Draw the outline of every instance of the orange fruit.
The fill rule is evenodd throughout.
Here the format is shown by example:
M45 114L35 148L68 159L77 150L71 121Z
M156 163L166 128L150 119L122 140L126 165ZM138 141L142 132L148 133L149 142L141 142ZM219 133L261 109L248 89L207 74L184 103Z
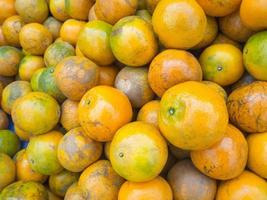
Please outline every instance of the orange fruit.
M49 12L48 4L46 0L16 0L15 2L15 6L16 10L18 13L22 18L25 23L30 23L34 22L39 23L43 23L48 16Z
M179 50L169 49L170 50L165 50L157 55L152 61L149 68L148 79L150 85L154 92L160 97L163 95L166 90L179 83L192 80L193 81L202 81L202 72L201 67L198 61L192 54L188 52L183 50Z
M195 0L161 0L157 5L152 17L152 22L155 33L158 35L160 41L164 47L169 48L188 49L198 44L203 39L205 32L207 21L205 14L201 7L197 3ZM191 22L194 21L194 23Z
M75 172L80 172L99 159L102 153L102 144L91 139L84 134L84 130L80 127L77 127L67 132L61 140L58 147L58 151L57 153L59 161L64 168L70 171Z
M26 181L33 181L40 182L42 183L46 181L47 177L46 175L43 175L37 172L33 171L30 165L30 162L26 154L26 153L25 149L23 149L17 153L15 157L16 171L17 180Z
M105 22L98 20L93 20L95 21L88 22L84 27L80 33L79 36L77 46L78 44L79 48L83 54L84 55L94 62L99 65L107 65L112 64L115 60L115 59L111 50L109 40L112 28L113 27L109 24Z
M87 136L97 141L105 142L107 141L111 141L116 131L121 127L126 124L130 122L132 118L132 108L130 102L125 94L118 90L112 87L108 86L98 86L91 89L84 95L79 104L78 112L79 116L79 121Z
M237 200L254 199L263 200L267 199L267 184L265 180L256 175L251 172L247 171L244 171L239 177L226 181L220 183L218 189L216 197L216 200Z
M63 94L71 100L78 101L79 101L86 92L88 90L93 87L97 85L99 77L99 68L95 63L84 57L72 56L64 59L56 66L55 73L55 77L57 85Z
M9 124L9 121L6 113L1 110L0 111L0 130L7 129Z
M3 46L7 45L7 42L5 38L4 37L2 26L0 24L0 47Z
M152 27L148 22L137 16L130 16L124 18L120 20L113 26L112 31L110 37L110 43L112 51L117 60L127 65L135 67L142 66L149 63L153 58L156 55L158 47L157 43L156 38L153 32Z
M7 154L1 153L0 154L0 191L6 187L6 186L15 181L16 175L16 167L14 162Z
M44 175L51 175L56 174L62 171L63 167L61 166L57 157L57 151L58 145L63 135L61 132L56 131L52 131L47 133L33 137L31 137L28 145L26 149L27 158L29 159L30 165L33 170Z
M18 137L12 131L8 130L0 130L0 153L4 153L9 155L9 156L13 157L15 154L20 148L20 142Z
M110 148L111 142L105 142L104 147L104 152L105 156L109 161L110 159Z
M14 129L16 134L20 139L21 140L25 141L29 141L29 140L32 135L20 129L16 126L14 126Z
M167 145L164 139L161 135L159 131L153 125L143 122L133 122L124 126L117 131L111 143L110 150L110 159L113 169L121 176L127 180L135 182L142 182L149 181L155 178L161 172L167 161L168 153Z
M244 72L243 59L242 53L239 49L232 45L228 44L217 44L207 47L202 53L199 59L202 68L203 74L204 79L217 83L222 86L227 86L234 83L240 79Z
M249 147L248 160L248 168L257 174L264 178L266 178L267 176L267 162L266 158L267 144L267 133L265 132L266 133L261 133L251 134L247 137L248 147Z
M32 92L32 90L29 82L25 81L14 81L5 87L3 91L2 96L1 104L2 108L6 113L10 114L15 101L19 98L31 92Z
M48 199L51 200L64 200L60 197L59 197L53 193L49 190L48 191Z
M151 24L152 24L152 17L148 10L137 10L136 13L136 15L140 17L144 20Z
M21 61L19 65L19 75L21 79L22 80L26 81L30 81L33 75L37 70L45 67L45 65L43 57L39 56L35 56L27 55Z
M150 86L148 82L148 69L146 68L139 68L125 67L120 71L116 77L115 83L115 87L126 94L134 108L139 108L143 106L146 103L150 101L154 98L154 93Z
M99 79L98 85L102 85L113 86L115 81L115 79L119 71L117 67L112 65L110 66L100 66L100 70Z
M72 184L68 189L64 198L64 200L75 200L73 199L81 200L85 200L86 198L86 191L81 188L78 184L77 182L76 182Z
M229 95L227 103L228 111L231 122L242 130L249 133L258 133L267 131L267 98L266 93L267 87L267 83L262 81L257 81L247 85L239 88L235 90Z
M228 114L224 99L214 90L202 83L193 81L187 81L189 82L182 83L175 86L166 91L161 100L160 105L159 126L162 133L167 139L173 145L186 150L198 150L205 149L210 147L222 139L226 131L228 122Z
M146 9L147 8L149 12L153 14L154 11L156 7L160 0L144 0L146 5Z
M78 108L79 102L73 101L68 99L64 101L61 106L61 117L60 122L63 127L68 131L74 128L79 127L78 114Z
M119 193L118 200L134 200L138 199L155 200L173 200L172 191L169 185L166 180L159 176L152 180L147 182L142 183L138 183L127 181L121 186Z
M62 24L62 23L53 17L48 17L44 22L43 24L49 31L52 35L54 40L57 40L55 39L59 38L60 31Z
M81 175L78 184L80 188L81 186L80 193L84 195L84 199L89 199L95 200L99 199L104 200L117 200L118 198L118 193L121 186L124 181L113 169L109 161L105 160L99 160L85 169Z
M238 129L233 126L229 124L227 128L226 134L224 135L223 139L211 147L207 149L198 151L191 151L191 157L192 161L196 167L204 174L212 178L219 180L226 180L234 178L238 176L242 173L245 168L247 162L248 152L248 145L246 140L242 133Z
M23 56L22 52L18 49L10 46L3 46L1 47L0 48L0 75L3 76L8 76L8 77L16 75L18 71L19 65L20 62L23 57ZM7 82L11 82L11 80L7 80ZM2 77L5 79L7 78Z
M80 20L87 20L89 11L92 6L93 6L94 2L93 0L65 0L65 6L67 14L72 18Z
M242 21L245 25L253 30L257 31L266 29L267 27L267 21L266 23L267 17L267 3L261 0L242 0L242 2L240 8L240 16Z
M134 15L138 5L138 0L111 0L113 1L107 0L96 0L95 7L95 13L98 19L106 22L110 24L114 24L121 19L127 16Z
M232 85L231 86L231 91L233 91L238 88L248 85L253 82L257 80L256 79L252 77L249 73L245 72L241 78L235 83Z
M220 30L226 35L230 38L236 41L241 42L246 42L251 35L254 34L254 31L253 31L249 28L245 26L240 17L240 13L239 10L238 10L233 13L224 17L220 18L219 21Z
M67 42L75 46L78 40L78 37L80 32L85 25L86 24L85 22L73 19L69 19L65 21L61 27L60 32L60 37L62 40Z
M56 20L64 21L68 19L69 17L66 10L65 0L49 0L49 3L50 11L54 18L58 19Z
M10 17L16 14L15 5L15 1L17 0L1 0L0 3L0 25L9 17Z
M75 50L76 56L85 57L79 48L78 44L77 46L76 44Z
M88 21L98 20L96 19L98 19L95 12L95 3L91 8L88 15Z
M43 55L45 51L52 42L53 41L53 37L52 35L46 27L40 24L36 23L31 23L24 26L23 27L20 32L19 35L20 45L21 43L22 48L28 52L33 55Z
M212 44L229 44L233 45L241 50L242 50L242 48L241 44L235 41L220 33L219 33L215 39Z
M203 9L207 15L219 17L217 16L224 16L228 15L232 13L239 8L239 6L242 1L242 0L204 0L196 0Z
M193 47L194 49L198 49L206 47L212 43L216 37L218 33L218 25L215 17L213 17L207 16L207 23L204 36L202 39L198 44Z
M187 160L180 161L175 164L171 169L168 174L167 179L171 187L173 192L173 196L175 200L181 199L186 200L214 200L214 198L216 194L217 184L216 186L216 181L206 176L198 171L193 165L191 161L186 159Z
M6 41L9 45L17 47L20 47L19 34L20 31L24 25L24 23L21 17L17 15L15 15L10 17L5 20L2 26L3 34Z
M79 178L79 173L70 172L66 170L64 170L60 172L60 173L52 175L49 178L49 187L53 193L61 197L64 197L68 188L75 182L77 182Z
M220 94L221 97L226 101L227 101L227 94L223 87L222 87L218 84L214 82L210 81L202 81L202 83L206 84L206 85Z
M267 49L265 45L267 41L267 31L262 31L264 32L259 32L250 37L248 41L247 41L243 50L243 54L244 64L247 71L255 78L259 80L267 80L267 74L266 76L267 68L266 66L267 62L266 56L267 54Z
M141 121L149 123L153 125L158 128L158 119L160 108L160 101L158 100L152 100L154 101L149 101L149 102L142 106L138 113L137 117L137 121Z
M15 125L22 130L30 134L37 135L45 133L49 131L55 127L59 120L60 114L60 108L56 100L49 95L45 93L39 92L31 92L26 95L20 98L15 102L13 106L11 115Z

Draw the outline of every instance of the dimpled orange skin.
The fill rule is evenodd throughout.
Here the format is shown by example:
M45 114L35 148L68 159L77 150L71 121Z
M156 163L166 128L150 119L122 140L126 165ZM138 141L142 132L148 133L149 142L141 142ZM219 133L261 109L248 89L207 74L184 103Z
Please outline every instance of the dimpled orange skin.
M98 19L106 22L110 24L114 24L122 18L127 16L134 15L136 11L138 4L138 0L111 0L113 1L107 0L97 0L95 4L95 14Z
M19 34L19 37L20 43L23 49L29 53L33 55L43 55L48 46L53 42L53 37L52 35L46 27L40 24L36 23L31 23L26 25L24 25Z
M74 128L79 127L78 112L78 108L79 102L75 101L73 101L68 99L66 100L65 100L61 106L61 117L60 121L63 127L68 131Z
M75 50L76 56L85 57L85 56L81 51L78 45L77 44Z
M80 172L82 171L91 164L99 159L102 153L102 144L91 139L84 134L84 130L80 127L77 127L67 132L61 140L58 147L58 157L59 161L64 168L70 171L75 172Z
M0 154L0 191L4 188L11 183L15 181L16 175L16 167L14 162L7 154L1 153Z
M245 25L253 30L257 31L266 29L267 27L267 5L265 1L263 0L242 0L242 2L240 8L240 16L242 21Z
M10 17L5 20L2 26L3 32L4 37L8 44L12 46L19 47L20 47L19 34L19 33L21 29L24 25L24 22L23 22L21 17L17 15L15 15Z
M127 181L121 186L119 193L118 200L167 200L171 200L173 199L171 187L169 185L166 180L159 176L152 180L148 182L140 183L138 183Z
M259 175L264 178L267 178L267 161L266 157L267 149L267 132L263 133L250 134L247 138L249 148L248 159L248 168Z
M127 180L135 182L142 182L149 181L155 178L161 172L165 165L167 161L168 155L168 151L167 144L165 140L157 129L152 125L145 122L139 122L130 123L124 126L117 131L111 143L110 150L110 159L113 169L120 175Z
M222 87L218 84L214 82L210 81L202 81L202 83L206 84L208 86L218 92L222 98L226 101L227 101L227 97L228 97L226 92L223 87Z
M233 126L229 124L225 135L222 140L217 143L211 147L207 149L198 151L191 151L191 158L194 164L201 172L210 177L219 180L226 180L234 178L240 175L243 171L245 167L247 162L248 152L248 145L246 140L242 133L238 129Z
M242 130L251 133L258 133L267 131L267 95L266 97L267 89L267 83L263 81L255 81L255 82L237 89L235 90L229 95L227 103L228 111L231 122Z
M88 59L84 57L75 56L71 56L64 59L56 66L55 72L55 76L56 82L59 88L65 96L74 101L79 101L86 92L88 90L93 87L97 85L99 78L99 67L94 63Z
M118 90L112 87L108 86L96 86L87 92L80 101L78 109L79 121L85 132L88 136L97 141L105 142L112 140L113 136L118 129L131 121L133 113L132 108L130 102L125 94Z
M102 85L113 86L115 81L115 79L119 71L119 70L116 66L110 65L112 66L100 66L100 72L99 81L98 85Z
M200 7L195 0L161 0L154 11L152 18L152 22L155 33L159 36L159 39L164 46L164 47L169 48L188 49L196 45L203 39L206 27L207 21L205 14L201 7Z
M2 26L0 24L0 47L3 46L7 45L7 42L5 38L4 37Z
M76 182L72 184L68 189L64 198L64 200L86 200L87 196L86 198L86 191L81 188L78 184L77 182Z
M6 113L4 111L0 110L0 130L7 129L8 129L9 121L8 117Z
M10 17L16 14L15 5L15 0L1 0L0 3L0 25L4 22L6 18Z
M143 121L152 124L156 127L159 128L158 125L158 119L160 108L160 101L158 100L154 100L147 103L141 107L141 108L138 113L137 117L137 121Z
M64 21L68 19L69 17L66 11L65 0L50 0L49 3L50 11L53 16L57 19L61 21Z
M41 68L44 68L45 66L44 60L43 57L39 56L33 56L30 55L26 56L21 60L19 68L19 78L20 76L21 80L30 81L32 76L33 76L34 72Z
M168 175L167 174L167 179L172 189L173 193L174 200L214 200L214 198L216 194L217 187L216 185L216 181L208 177L201 173L195 168L190 160L186 159L185 160L179 161L170 169Z
M88 14L91 7L93 6L94 2L93 0L65 0L65 3L67 14L72 18L80 20L87 20Z
M48 17L43 24L44 24L45 27L52 33L53 39L54 40L56 40L59 36L60 31L62 24L62 23L53 17Z
M223 34L219 33L215 39L212 44L229 44L233 45L241 50L243 49L240 43L237 42L229 38Z
M204 50L200 56L199 61L201 65L203 73L203 78L206 80L212 81L222 86L227 86L232 84L239 80L243 74L245 69L243 63L243 56L241 51L236 47L232 45L228 44L216 44L210 46Z
M224 99L215 91L208 86L202 83L193 81L187 81L189 82L182 83L175 86L166 91L161 100L160 105L159 126L162 133L167 139L173 145L186 150L201 150L210 147L222 139L226 131L228 123L228 114Z
M216 200L255 200L253 199L262 200L266 200L267 198L267 184L265 180L260 177L249 171L244 171L240 176L234 179L222 182L219 185L216 197Z
M254 34L255 32L247 27L245 26L240 17L240 13L239 10L238 10L233 13L224 17L220 18L219 17L219 22L220 30L226 35L230 38L236 41L241 42L246 42L250 36Z
M25 141L29 141L29 140L32 135L22 130L16 126L14 126L15 132L18 137L22 140Z
M88 15L88 21L98 20L98 19L95 12L95 3L91 8Z
M156 54L158 49L158 44L154 33L151 25L140 17L136 16L129 16L120 20L113 26L112 31L110 37L110 43L112 51L117 60L124 64L129 66L136 67L142 66L149 63L153 58Z
M105 160L100 160L95 163L91 165L86 169L82 173L78 182L78 184L81 188L81 189L85 191L86 197L88 197L84 199L97 200L117 200L118 198L118 193L120 188L124 181L123 178L118 175L113 169L109 161Z
M47 177L46 175L43 175L37 172L33 171L31 167L30 166L29 160L28 160L25 149L23 149L16 154L15 158L16 170L17 180L26 181L33 181L40 182L42 183L46 181Z
M67 19L63 24L60 30L60 37L62 40L67 42L75 46L78 40L78 37L80 32L86 23L86 22L73 19Z
M197 0L197 1L203 9L207 15L219 17L220 16L224 16L228 15L238 9L240 4L243 1L241 0Z
M152 61L149 68L148 79L150 85L154 92L160 97L163 95L166 90L179 83L187 81L202 81L202 72L201 67L197 59L190 53L186 51L182 50L176 50L166 50L157 55Z

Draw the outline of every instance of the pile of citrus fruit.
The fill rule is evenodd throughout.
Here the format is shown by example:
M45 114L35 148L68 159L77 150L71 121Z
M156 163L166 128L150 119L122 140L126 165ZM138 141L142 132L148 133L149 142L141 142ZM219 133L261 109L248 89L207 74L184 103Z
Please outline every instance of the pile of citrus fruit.
M267 200L267 14L267 0L0 0L0 200L171 200Z

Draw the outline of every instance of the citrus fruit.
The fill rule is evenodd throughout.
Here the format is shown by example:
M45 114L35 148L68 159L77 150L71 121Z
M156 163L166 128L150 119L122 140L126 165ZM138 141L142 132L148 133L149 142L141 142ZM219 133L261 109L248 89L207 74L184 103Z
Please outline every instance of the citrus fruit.
M29 141L29 140L32 135L20 129L16 126L14 126L14 130L16 134L19 138L21 140L25 141Z
M67 20L69 17L66 10L65 0L49 0L49 3L50 11L54 18L59 19L57 20L63 21Z
M252 199L263 200L267 199L267 184L265 180L256 175L251 172L247 171L244 171L239 177L226 181L220 183L218 187L217 195L216 196L216 200L239 200Z
M51 175L49 178L49 187L53 193L61 197L64 197L68 188L75 182L78 181L79 177L79 173L70 172L66 170L64 170L59 173L54 175Z
M86 191L81 188L78 184L77 182L76 182L72 184L68 189L64 198L64 200L75 200L73 199L82 200L86 200Z
M0 48L0 75L3 76L8 76L8 77L16 75L18 71L19 65L20 62L23 57L23 56L22 52L18 49L10 46L3 46L1 47Z
M152 17L149 12L148 10L137 10L136 15L140 17L144 20L151 24L152 26Z
M0 130L7 129L9 124L9 121L6 113L1 110L0 111Z
M104 147L104 152L105 156L109 161L110 159L110 149L111 141L109 142L105 142Z
M122 18L127 16L134 15L138 5L138 0L111 0L113 1L107 0L96 0L95 7L95 13L98 19L106 22L110 24L114 24Z
M154 101L149 101L149 102L142 106L138 113L137 117L137 121L141 121L146 122L152 124L156 127L158 128L158 119L160 108L160 101L158 100L152 100Z
M144 0L146 5L146 7L149 11L149 12L153 14L154 11L156 7L160 0Z
M0 3L0 24L2 24L7 18L12 16L16 14L15 5L15 1L17 0L1 0Z
M98 20L93 20L95 21L88 22L84 27L80 33L78 40L78 44L79 48L83 54L84 55L94 62L99 65L107 65L112 64L115 60L115 59L111 50L110 44L109 40L112 28L113 27L109 24L105 22Z
M233 91L238 88L248 85L253 82L256 81L254 77L252 77L249 73L245 72L241 78L235 83L232 85L231 86L231 91Z
M87 197L83 199L88 199L88 197L92 199L111 200L117 200L118 198L118 194L120 187L124 181L113 169L109 161L105 160L99 160L84 170L80 177L78 184L82 189L83 190L85 190L86 196Z
M25 148L17 153L15 157L16 171L17 180L26 181L33 181L42 183L46 181L47 177L48 176L46 176L34 171L31 167L30 164L30 162L26 154Z
M61 117L60 122L63 127L68 131L74 128L79 127L78 114L78 108L79 102L73 101L68 99L64 101L61 106Z
M62 24L62 23L53 17L48 17L44 22L43 24L49 31L52 35L54 40L56 40L59 36L60 31Z
M202 53L199 59L202 68L203 74L204 79L217 83L222 86L226 86L232 84L240 79L244 72L243 60L242 53L239 49L232 45L228 44L217 44L207 47Z
M227 101L227 94L223 87L222 87L218 84L214 82L210 81L203 81L201 82L207 85L207 86L214 90L219 94L220 94L221 97L226 101Z
M251 133L258 133L267 131L267 114L266 110L267 106L267 98L266 93L267 87L267 83L262 81L256 81L250 84L239 88L235 90L229 95L228 99L227 104L229 115L231 122L242 130Z
M52 42L53 41L53 37L52 35L46 27L40 24L36 23L31 23L24 26L23 27L20 32L19 35L20 45L21 43L22 48L28 52L33 55L43 55L45 51Z
M245 168L247 162L248 152L248 145L246 140L242 133L238 129L233 126L229 124L227 128L226 134L224 135L223 139L211 147L207 149L198 151L191 151L191 157L192 161L196 167L204 174L215 179L220 180L226 180L234 178L238 176L242 173Z
M183 82L192 80L193 81L202 81L202 72L201 67L198 61L192 54L188 52L183 50L178 50L170 49L162 52L157 55L150 64L148 76L149 83L154 92L160 97L163 95L166 90L175 85Z
M16 126L26 132L30 134L36 135L45 133L51 130L58 123L60 115L60 108L56 100L49 95L45 93L39 92L32 92L16 100L12 108L12 118Z
M98 20L96 19L98 19L95 12L95 3L90 9L88 16L88 21Z
M4 37L8 44L15 47L20 47L19 34L19 33L21 29L24 25L24 23L21 17L17 15L15 15L6 19L3 24L2 27Z
M184 160L176 163L171 169L168 174L167 179L171 187L173 192L173 196L175 200L181 199L186 200L214 200L214 198L216 194L217 184L216 186L216 181L208 177L201 173L195 168L190 160Z
M32 76L30 81L31 85L33 91L38 91L39 89L39 78L43 71L44 71L45 67L44 68L40 68L35 71Z
M139 108L154 98L154 93L150 86L148 82L148 69L146 68L139 68L125 67L120 71L116 77L115 83L115 87L126 94L134 108Z
M15 154L20 148L20 142L18 136L9 130L0 130L0 153L4 153L9 155L9 156L13 157Z
M4 37L2 26L0 24L0 47L3 46L7 45L7 42L5 38Z
M0 191L8 185L14 181L15 181L16 175L16 169L14 161L6 154L2 153L0 153ZM1 192L0 195L1 197Z
M16 100L21 97L24 96L32 91L30 83L26 81L14 81L5 87L3 91L2 96L1 104L2 108L6 113L10 114L11 112L11 110Z
M87 20L89 11L92 6L94 2L93 0L65 0L65 7L67 14L71 17L75 19L82 20Z
M58 147L58 153L57 151L59 161L64 168L70 171L75 172L80 172L99 159L102 153L102 144L91 139L85 135L83 130L81 127L77 127L67 132L61 140Z
M119 71L117 67L112 65L110 66L102 66L98 69L100 69L99 80L99 81L98 85L102 85L113 86L115 81L115 79Z
M153 125L143 122L132 122L124 126L117 131L111 143L110 150L110 159L113 169L121 176L127 180L135 182L143 182L151 180L159 175L166 163L168 155L167 145L164 139L161 135L159 131Z
M56 131L51 131L51 132L33 137L31 137L28 145L26 151L27 158L29 159L30 165L33 170L44 175L51 175L56 174L62 171L63 167L61 166L57 157L57 148L60 141L63 136L64 135L60 132Z
M205 14L203 10L195 0L161 0L157 5L152 17L152 22L155 33L158 35L159 39L164 46L164 47L169 48L188 49L198 44L203 39L205 32L207 21ZM194 21L194 23L191 22Z
M51 200L63 200L61 199L63 198L59 197L53 193L49 190L48 191L48 199Z
M167 139L169 142L178 147L187 150L198 150L207 148L213 145L222 139L226 131L228 122L228 114L224 99L214 90L201 82L189 81L188 82L182 83L175 86L166 91L161 100L160 105L159 126L162 133Z
M71 100L77 101L80 100L87 90L97 85L99 77L99 67L94 63L88 59L84 57L75 56L71 56L64 59L56 66L55 73L56 84L65 96Z
M110 43L112 51L117 60L129 66L137 67L142 66L149 63L153 58L156 54L158 48L156 38L154 34L153 30L150 24L141 18L137 16L129 16L120 20L113 26L112 31L110 37Z
M79 117L79 121L81 125L84 130L86 135L95 140L103 142L112 140L115 133L119 128L126 124L130 122L132 118L132 108L130 102L125 94L118 90L112 87L108 86L98 86L91 89L84 95L79 104L78 113Z
M142 183L138 183L127 181L121 186L119 193L118 200L133 200L137 199L156 200L173 200L172 191L169 185L166 180L159 176L152 180L147 182Z
M242 48L241 44L231 39L223 34L219 33L215 39L212 44L229 44L233 45L241 50L242 50Z
M46 0L16 0L15 2L15 6L16 10L18 13L22 18L25 23L31 23L33 22L40 23L44 22L47 17L48 17L49 11L48 5Z

